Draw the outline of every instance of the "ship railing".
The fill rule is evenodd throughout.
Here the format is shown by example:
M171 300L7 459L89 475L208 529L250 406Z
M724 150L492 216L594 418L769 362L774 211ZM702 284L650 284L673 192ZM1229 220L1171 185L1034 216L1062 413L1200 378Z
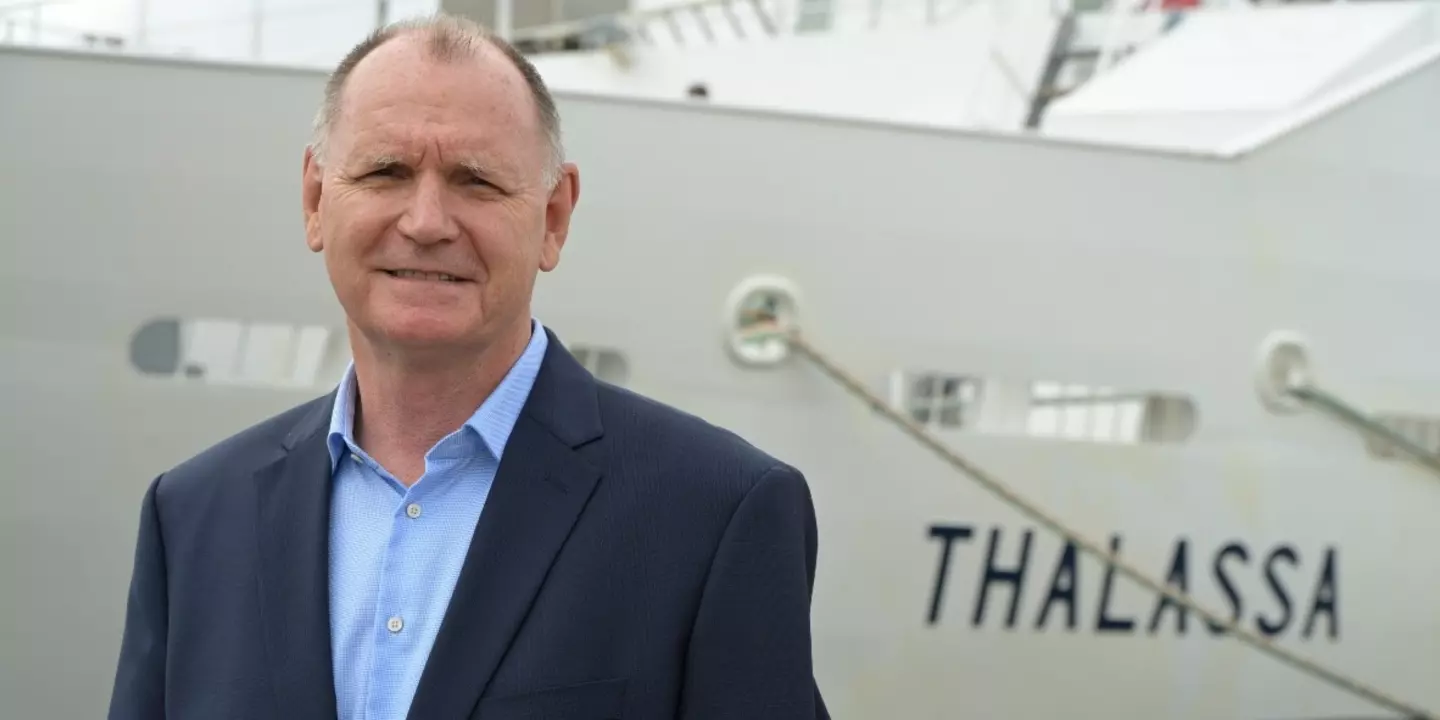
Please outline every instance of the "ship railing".
M660 7L514 29L509 39L525 52L534 53L600 49L621 44L644 46L689 47L737 41L848 30L866 31L899 27L933 27L946 23L974 5L996 0L684 0ZM1068 6L1068 0L1018 0L1026 3ZM1016 5L1017 0L1009 0L1005 5Z

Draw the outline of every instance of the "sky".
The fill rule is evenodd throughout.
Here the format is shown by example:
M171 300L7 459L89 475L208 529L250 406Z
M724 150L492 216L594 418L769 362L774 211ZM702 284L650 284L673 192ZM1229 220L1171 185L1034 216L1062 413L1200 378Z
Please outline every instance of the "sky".
M84 46L83 35L93 34L123 39L125 51L129 52L328 68L375 26L377 0L0 0L0 40L60 47ZM441 0L389 0L390 19L430 13L439 7ZM632 8L650 9L672 4L683 0L632 0ZM538 2L542 0L513 0L517 2ZM38 12L32 6L42 4Z
M0 40L60 46L77 46L86 32L123 38L126 50L159 54L297 65L327 65L334 62L375 25L377 0L0 0ZM388 0L391 19L433 12L442 0ZM651 9L673 4L684 0L631 0L634 9ZM257 7L261 18L259 33L255 32ZM30 6L42 4L37 14ZM513 0L517 2L538 2L542 0Z
M0 39L7 35L16 41L65 46L78 46L82 34L89 32L124 37L127 49L159 54L298 65L326 65L332 63L374 26L376 16L375 3L364 0L46 0L39 12L23 7L37 0L0 0ZM434 11L439 0L390 0L391 19ZM142 16L145 33L141 42Z
M108 32L129 32L135 25L135 0L48 0L39 11L40 22L46 26L58 26L82 28ZM30 24L35 14L34 10L16 9L17 5L26 5L36 0L0 0L0 17L8 18L22 26Z

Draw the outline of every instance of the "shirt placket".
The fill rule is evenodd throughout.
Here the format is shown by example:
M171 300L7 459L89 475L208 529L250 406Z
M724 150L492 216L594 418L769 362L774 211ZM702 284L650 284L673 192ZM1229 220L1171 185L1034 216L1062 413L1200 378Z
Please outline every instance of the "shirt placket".
M417 483L402 494L391 516L390 533L382 565L375 615L375 642L369 682L370 688L366 720L383 720L405 717L405 709L391 706L401 699L400 682L415 651L415 641L419 637L420 599L404 580L412 574L404 572L402 565L409 558L414 558L421 528L418 523L423 518L422 483Z

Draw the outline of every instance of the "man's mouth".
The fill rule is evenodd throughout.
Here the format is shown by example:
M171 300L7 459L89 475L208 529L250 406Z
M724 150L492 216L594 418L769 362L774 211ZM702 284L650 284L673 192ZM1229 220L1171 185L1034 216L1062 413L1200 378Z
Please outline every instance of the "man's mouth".
M428 272L424 271L401 269L403 270L384 270L384 272L393 277L404 279L451 282L465 282L467 279L440 272Z

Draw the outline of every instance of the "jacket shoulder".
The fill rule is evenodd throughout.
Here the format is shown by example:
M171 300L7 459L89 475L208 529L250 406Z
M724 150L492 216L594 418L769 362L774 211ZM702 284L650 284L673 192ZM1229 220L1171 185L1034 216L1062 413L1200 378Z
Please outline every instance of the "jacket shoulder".
M602 420L612 451L622 456L645 454L645 462L632 461L628 464L636 468L647 467L691 485L704 485L743 494L767 476L779 472L800 476L800 472L735 432L662 402L606 383L597 383Z
M331 393L291 408L248 427L214 444L163 473L158 482L157 493L170 494L200 485L208 485L228 477L249 476L262 467L278 459L286 446L294 441L294 435L304 427L326 428L333 397Z

